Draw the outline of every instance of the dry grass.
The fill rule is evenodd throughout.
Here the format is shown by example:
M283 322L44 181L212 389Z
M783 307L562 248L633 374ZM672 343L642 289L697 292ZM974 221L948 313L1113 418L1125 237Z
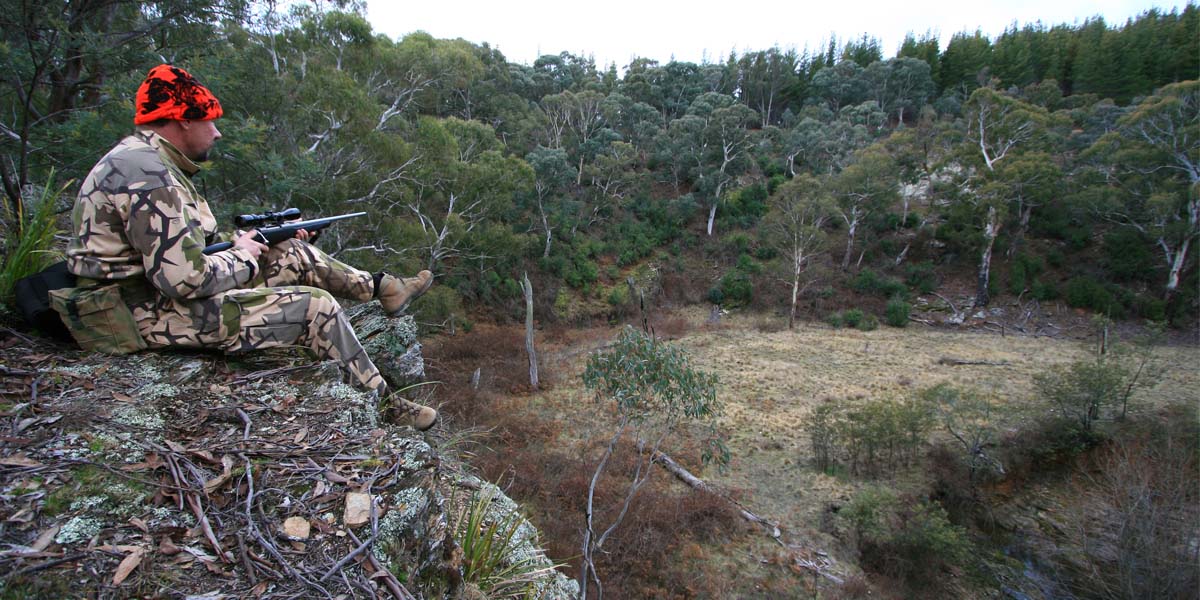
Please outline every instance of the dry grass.
M882 328L871 332L831 328L823 324L805 323L788 332L784 316L778 328L761 315L725 315L718 324L708 324L709 311L696 307L668 317L651 318L691 353L696 365L721 377L720 393L728 409L722 421L734 459L726 473L703 468L683 446L676 457L710 481L741 492L741 499L758 513L775 520L814 547L832 552L846 563L853 562L837 540L821 529L828 506L844 504L856 491L860 483L819 473L811 467L811 449L802 425L812 406L826 398L861 397L900 397L944 381L992 393L1014 407L1032 403L1032 376L1048 366L1082 358L1091 348L1089 341L1023 337L912 327L905 329ZM529 451L571 453L587 465L592 443L611 430L610 417L583 388L578 376L589 352L605 345L616 333L616 329L593 328L539 336L543 373L554 373L555 387L522 397L519 408L512 405L505 444L522 445L532 436L544 438ZM1195 405L1200 384L1200 348L1175 346L1157 350L1169 367L1166 377L1148 396L1143 410L1184 402ZM724 550L709 549L705 560L756 574L753 586L782 575L754 559L755 543L744 541ZM931 475L916 468L897 474L889 484L906 490L928 490ZM938 362L943 358L992 363L954 366ZM528 420L555 420L555 426L541 432ZM800 584L802 578L784 577L783 589ZM497 380L496 392L502 394L506 385ZM574 513L543 518L577 518ZM536 478L554 475L550 467ZM507 477L520 478L524 475L508 471ZM543 497L557 494L542 489Z
M758 316L727 316L719 329L699 328L678 342L689 350L700 367L719 375L728 410L723 423L729 433L735 460L728 474L708 473L710 478L726 485L753 491L752 505L799 528L809 528L825 503L846 497L847 485L805 467L812 456L801 424L815 403L825 398L868 397L900 397L944 381L993 393L1009 405L1028 406L1033 399L1032 377L1049 365L1064 363L1085 356L1092 346L1082 341L966 333L917 327L903 329L885 328L869 332L831 328L823 324L804 323L793 330L767 331ZM1146 409L1175 403L1195 403L1200 395L1200 349L1193 347L1163 347L1157 353L1170 366L1162 382L1147 395ZM1000 364L954 366L938 363L943 357ZM707 315L693 314L696 323Z

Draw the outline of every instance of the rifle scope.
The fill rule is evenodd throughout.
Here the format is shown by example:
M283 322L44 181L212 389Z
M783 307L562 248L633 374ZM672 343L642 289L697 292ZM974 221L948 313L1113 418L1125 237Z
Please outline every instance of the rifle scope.
M272 211L268 211L263 214L247 214L239 215L234 218L234 222L237 227L257 227L268 223L275 224L281 224L285 221L292 219L299 218L302 212L299 208L289 208L278 212Z

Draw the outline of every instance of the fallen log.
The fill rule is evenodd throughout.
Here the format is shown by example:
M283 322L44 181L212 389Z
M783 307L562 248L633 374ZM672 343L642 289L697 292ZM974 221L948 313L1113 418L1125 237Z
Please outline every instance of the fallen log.
M744 505L736 500L729 497L716 487L694 475L675 461L668 455L660 451L655 451L653 460L682 481L691 487L711 494L737 507L741 516L746 520L766 528L770 536L786 548L794 551L802 549L784 543L782 539L782 532L778 524L756 514ZM815 561L795 555L794 560L797 566L808 569L839 585L844 584L844 579L829 572L827 566L819 564Z
M986 361L978 360L960 359L949 357L942 357L937 360L937 364L952 366L977 365L996 366L1002 366L1010 364L1006 361Z

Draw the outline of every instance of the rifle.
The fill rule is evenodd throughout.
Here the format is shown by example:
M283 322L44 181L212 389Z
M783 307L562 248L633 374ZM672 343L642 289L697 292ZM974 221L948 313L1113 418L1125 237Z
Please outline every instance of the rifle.
M286 220L300 216L300 209L290 208L283 211L266 213L261 215L248 214L235 217L235 224L240 227L257 227L271 222L272 226L259 228L256 232L258 241L270 245L295 237L297 231L302 229L311 232L318 231L327 227L337 221L364 216L367 212L360 212L309 220L297 221ZM222 251L233 247L233 242L221 242L204 247L203 253L207 255Z

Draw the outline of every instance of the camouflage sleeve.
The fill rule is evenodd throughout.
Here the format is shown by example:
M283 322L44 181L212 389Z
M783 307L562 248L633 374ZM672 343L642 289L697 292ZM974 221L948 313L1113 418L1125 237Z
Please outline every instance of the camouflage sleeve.
M235 248L210 255L203 254L205 236L198 219L186 208L182 194L187 192L175 187L161 187L137 192L131 204L126 233L130 244L142 254L147 279L166 296L177 299L194 299L207 297L241 286L254 278L258 270L258 263L246 250Z

